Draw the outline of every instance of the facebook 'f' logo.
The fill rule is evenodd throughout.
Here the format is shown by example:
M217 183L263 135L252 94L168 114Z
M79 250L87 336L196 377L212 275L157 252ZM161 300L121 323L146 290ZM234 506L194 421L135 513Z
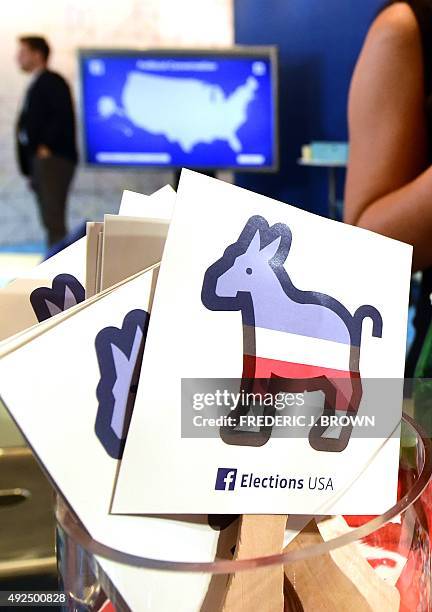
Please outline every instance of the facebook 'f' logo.
M215 490L234 491L235 487L237 473L237 469L233 468L219 468L217 474L215 486Z

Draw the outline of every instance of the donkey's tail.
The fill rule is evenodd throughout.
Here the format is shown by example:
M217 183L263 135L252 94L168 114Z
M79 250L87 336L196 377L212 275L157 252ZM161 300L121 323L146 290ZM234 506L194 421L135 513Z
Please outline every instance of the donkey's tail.
M361 340L362 327L364 319L368 318L372 320L373 325L372 332L372 336L378 338L382 338L383 322L382 317L379 311L374 307L370 305L364 305L359 307L355 313L353 318L355 326L355 329L358 335L358 340Z

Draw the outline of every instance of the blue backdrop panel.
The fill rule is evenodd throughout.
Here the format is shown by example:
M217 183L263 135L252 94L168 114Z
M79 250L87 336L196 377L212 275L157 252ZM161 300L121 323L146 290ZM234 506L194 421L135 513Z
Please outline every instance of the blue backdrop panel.
M362 0L358 2L350 0L235 0L235 36L237 44L276 44L279 48L280 70L280 147L281 161L280 170L276 175L238 174L236 181L239 185L315 212L327 215L327 175L325 170L300 167L296 164L302 145L312 140L347 140L347 98L352 73L370 23L384 2L383 0ZM341 172L339 191L343 186L343 177Z

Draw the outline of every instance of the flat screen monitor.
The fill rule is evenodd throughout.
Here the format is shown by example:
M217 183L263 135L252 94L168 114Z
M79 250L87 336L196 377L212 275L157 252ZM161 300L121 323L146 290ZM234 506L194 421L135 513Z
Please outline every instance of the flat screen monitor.
M234 48L223 51L193 50L153 51L81 50L79 54L81 82L81 118L83 146L86 164L93 165L187 168L197 169L276 170L278 165L277 120L277 53L274 47Z

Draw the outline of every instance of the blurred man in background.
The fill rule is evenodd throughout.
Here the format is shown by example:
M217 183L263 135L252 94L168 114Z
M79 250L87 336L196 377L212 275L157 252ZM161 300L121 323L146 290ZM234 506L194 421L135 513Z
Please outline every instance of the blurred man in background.
M17 55L18 65L23 71L32 75L19 116L17 126L17 144L19 165L22 173L29 178L30 185L35 194L42 221L47 233L48 244L51 246L63 239L66 234L66 206L68 193L77 163L77 152L75 136L75 118L70 89L63 77L47 68L50 50L47 40L38 36L24 36L19 38L19 47Z

